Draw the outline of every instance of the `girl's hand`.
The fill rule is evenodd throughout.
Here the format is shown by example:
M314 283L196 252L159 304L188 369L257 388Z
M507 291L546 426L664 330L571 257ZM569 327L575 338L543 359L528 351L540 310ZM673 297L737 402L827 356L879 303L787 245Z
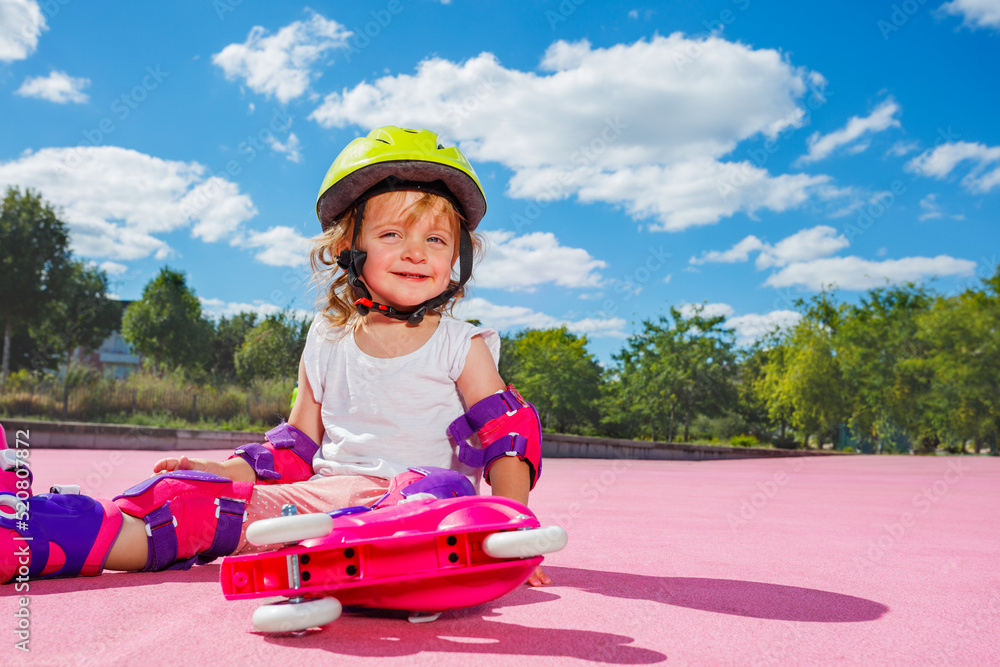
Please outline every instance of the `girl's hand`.
M221 476L228 477L222 464L218 462L207 459L195 458L189 458L184 455L179 458L166 458L159 461L155 464L153 470L154 474L159 474L181 470L194 470L207 472Z
M529 578L526 583L532 587L536 587L544 585L551 584L551 579L543 572L541 567L539 565Z

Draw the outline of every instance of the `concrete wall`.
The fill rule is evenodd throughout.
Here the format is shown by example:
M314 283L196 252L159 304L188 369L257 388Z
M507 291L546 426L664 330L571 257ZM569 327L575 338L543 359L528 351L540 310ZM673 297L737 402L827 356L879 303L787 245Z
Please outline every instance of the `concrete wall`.
M3 424L7 432L8 446L13 447L18 431L27 431L27 440L31 448L153 450L158 451L231 449L244 444L263 441L263 434L255 432L214 431L122 425L14 420L5 420ZM543 456L553 458L684 460L690 461L798 456L831 455L827 452L700 445L622 440L555 434L546 434L543 441Z

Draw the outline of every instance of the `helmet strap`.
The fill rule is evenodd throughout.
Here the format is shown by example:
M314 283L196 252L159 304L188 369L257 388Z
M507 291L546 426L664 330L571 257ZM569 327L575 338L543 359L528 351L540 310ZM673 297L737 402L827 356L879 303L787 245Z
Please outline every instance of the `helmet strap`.
M342 250L337 260L337 265L347 273L349 283L359 298L353 301L359 315L364 316L373 310L390 318L407 321L412 325L419 324L428 310L432 310L445 304L466 284L471 277L473 261L473 246L471 236L464 224L460 224L459 269L459 280L437 296L426 301L413 311L403 311L372 301L370 292L361 278L363 266L368 253L356 248L367 198L362 200L357 204L350 250Z

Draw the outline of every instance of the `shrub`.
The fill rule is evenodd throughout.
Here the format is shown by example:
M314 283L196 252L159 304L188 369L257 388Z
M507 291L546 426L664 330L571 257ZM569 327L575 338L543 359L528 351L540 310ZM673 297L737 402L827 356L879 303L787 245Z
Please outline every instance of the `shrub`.
M760 443L755 436L742 434L732 437L729 441L730 446L737 447L754 447L759 445Z

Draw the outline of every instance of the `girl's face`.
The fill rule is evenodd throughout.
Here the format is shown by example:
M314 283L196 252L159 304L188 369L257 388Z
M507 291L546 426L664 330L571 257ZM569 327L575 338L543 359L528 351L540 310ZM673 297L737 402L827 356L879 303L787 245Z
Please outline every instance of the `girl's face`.
M455 218L438 199L415 206L425 195L419 192L406 191L379 195L366 203L363 225L357 244L367 255L362 272L363 279L372 295L373 300L401 310L409 310L438 295L448 287L458 242Z

